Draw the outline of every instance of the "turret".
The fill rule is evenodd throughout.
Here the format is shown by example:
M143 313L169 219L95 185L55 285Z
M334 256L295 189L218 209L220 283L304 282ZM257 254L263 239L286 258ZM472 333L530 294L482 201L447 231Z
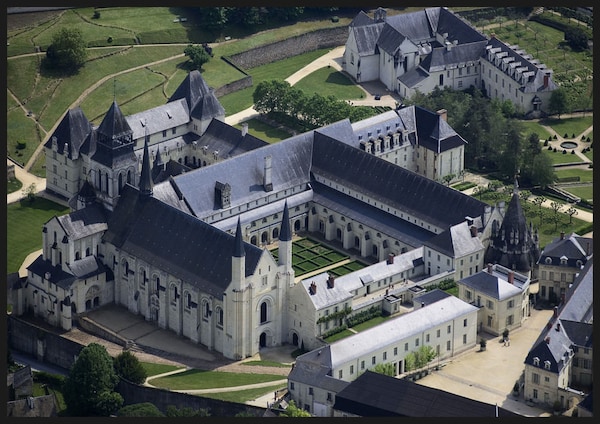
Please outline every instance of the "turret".
M232 258L232 283L237 284L239 289L241 287L241 283L245 280L245 252L244 243L242 235L241 224L240 220L238 217L237 227L235 236L233 253Z

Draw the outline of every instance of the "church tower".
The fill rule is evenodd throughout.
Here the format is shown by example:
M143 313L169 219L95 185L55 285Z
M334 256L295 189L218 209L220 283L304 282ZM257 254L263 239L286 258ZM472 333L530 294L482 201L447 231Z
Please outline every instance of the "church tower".
M122 187L127 183L136 185L136 178L138 174L138 161L134 151L133 131L127 122L117 103L114 101L100 125L95 132L95 151L91 157L90 167L93 174L92 179L97 196L106 206L109 210L113 210L120 195Z
M521 205L518 192L518 183L515 177L514 190L505 215L499 230L491 237L489 246L485 255L485 259L486 263L499 264L505 267L527 275L531 272L540 255L539 248L539 242L537 236L537 232L532 232L532 226L527 224Z

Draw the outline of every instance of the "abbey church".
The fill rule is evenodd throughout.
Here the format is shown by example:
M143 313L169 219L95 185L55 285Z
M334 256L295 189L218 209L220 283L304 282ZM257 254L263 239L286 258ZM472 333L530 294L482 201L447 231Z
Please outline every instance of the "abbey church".
M271 144L224 123L225 112L197 70L190 73L165 105L125 117L114 100L100 125L94 128L79 108L69 110L45 146L47 165L47 190L68 199L72 213L51 219L42 227L43 252L28 268L27 283L11 289L10 297L15 315L31 313L64 330L70 330L78 314L114 302L131 312L234 360L255 355L261 347L303 343L302 316L296 309L300 296L292 262L292 239L299 234L312 234L374 264L411 253L411 266L417 267L423 278L439 275L462 278L483 270L485 252L504 215L503 207L492 207L436 181L431 170L442 162L422 162L417 173L411 158L450 152L443 163L458 173L463 161L457 156L466 142L448 126L443 115L414 106L391 111L357 123L345 120ZM277 259L266 247L277 245Z

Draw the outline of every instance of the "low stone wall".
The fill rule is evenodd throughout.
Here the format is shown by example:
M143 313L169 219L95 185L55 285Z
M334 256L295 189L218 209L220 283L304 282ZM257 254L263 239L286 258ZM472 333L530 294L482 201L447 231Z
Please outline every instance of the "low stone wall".
M174 406L179 409L190 408L194 410L203 409L207 409L211 417L232 417L239 413L247 413L259 417L264 415L266 409L250 405L224 401L188 394L168 391L168 390L136 385L127 381L121 380L118 386L118 392L124 397L124 405L134 404L148 402L154 405L164 413L170 405Z
M319 49L337 47L345 44L348 36L348 27L337 27L333 28L323 29L292 37L288 39L262 46L231 56L230 60L236 64L240 68L245 69L249 69Z
M252 86L253 82L252 76L248 75L248 76L242 78L238 80L224 85L214 90L214 95L218 98L223 96Z
M69 340L38 326L11 315L9 315L7 320L8 346L12 349L35 357L39 360L68 370L74 362L77 356L84 346L76 342Z
M96 335L101 338L124 347L127 345L127 340L112 331L93 321L89 319L85 316L79 316L77 322L78 326L82 328L86 332Z

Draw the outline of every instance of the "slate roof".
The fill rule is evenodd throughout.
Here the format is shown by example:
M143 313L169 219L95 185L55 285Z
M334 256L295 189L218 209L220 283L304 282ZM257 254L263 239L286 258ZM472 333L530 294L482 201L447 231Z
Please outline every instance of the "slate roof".
M127 116L126 120L133 132L133 139L139 139L143 137L148 133L153 134L160 133L164 130L169 130L175 127L186 124L190 121L189 116L189 110L185 99L178 99L169 103L131 115Z
M483 270L476 273L459 281L459 284L469 287L478 292L482 293L495 299L501 301L521 294L522 292L521 288L514 284L512 284L494 272L490 273L486 270ZM526 281L528 277L521 276L520 278L516 272L515 275L515 279L519 278Z
M114 140L127 134L131 134L133 132L118 105L116 101L113 101L107 113L96 131L100 134L104 135L108 140Z
M327 283L329 275L326 271L317 275L305 279L300 282L308 296L314 307L318 311L333 305L337 305L345 301L352 301L353 296L349 291L347 287L336 279L333 287L328 287ZM310 288L314 282L316 288L316 292L311 292Z
M355 17L351 22L349 25L350 27L361 26L362 26L374 23L374 19L368 16L365 12L361 10Z
M107 225L108 215L104 207L97 203L93 203L87 207L79 210L74 211L68 214L53 218L57 220L67 236L72 240L78 240L86 237L90 235L99 233L107 229Z
M415 216L422 216L434 225L444 228L464 220L465 216L478 216L483 214L485 204L480 201L455 190L451 190L439 183L400 167L329 137L315 132L312 172L326 176L334 182L340 182L359 192L369 196L378 202L384 202L400 210ZM440 203L445 208L439 208Z
M524 363L545 369L545 362L549 361L550 372L558 373L565 365L565 354L569 355L573 346L591 347L593 336L593 261L590 259L567 292L564 305L558 312L558 317L550 321L548 326L541 333L526 357ZM539 365L534 365L534 358L539 358Z
M431 290L422 294L416 295L413 299L413 304L425 304L421 306L429 305L443 299L447 298L451 295L444 291L438 288Z
M352 360L383 348L395 341L403 339L422 332L453 319L458 319L478 309L454 296L451 296L433 303L424 307L388 320L377 326L329 344L329 348L331 353L330 364L332 370Z
M463 222L455 225L433 237L423 244L434 249L448 256L458 258L477 251L483 251L484 246L479 237L471 235L470 228L466 220Z
M414 42L417 41L429 40L434 38L435 25L437 24L437 15L440 8L430 8L422 11L392 15L386 18L386 23L388 24Z
M346 412L363 417L388 417L392 416L415 417L516 417L520 415L497 406L474 400L441 390L421 385L405 379L399 379L367 370L337 394L333 408L338 411Z
M401 33L389 24L385 24L380 33L378 38L377 47L392 56L394 56L398 50L401 44L407 37Z
M588 259L593 253L593 239L579 236L575 232L568 235L555 238L552 242L545 246L541 253L537 263L544 265L561 266L561 258L566 257L567 261L565 266L572 267L577 267L577 261L581 261L582 265L586 263ZM550 258L550 263L547 262Z
M70 264L66 264L53 266L51 260L44 260L42 254L32 262L26 269L37 275L44 277L46 273L50 273L49 281L54 284L63 289L69 289L73 283L79 279L83 279L106 273L108 281L113 280L112 271L103 264L99 259L94 256L88 256L76 261L74 261Z
M468 63L475 63L479 61L481 57L485 52L486 42L484 38L481 42L477 43L463 44L453 45L449 50L444 47L439 47L432 49L431 53L421 62L419 66L429 73L444 71L450 66L455 67L460 64L465 65Z
M168 99L168 103L172 102L179 99L185 99L189 110L191 111L190 115L194 118L205 120L211 118L224 117L226 111L218 101L212 89L207 84L198 70L192 70L186 77L178 87L173 95Z
M177 188L188 201L191 209L195 215L201 218L211 214L220 209L220 205L215 200L214 192L216 183L229 183L231 187L231 208L263 198L266 192L263 187L263 181L265 157L270 155L272 159L272 176L273 192L281 191L299 185L308 183L311 162L312 144L309 136L303 135L299 137L293 137L275 144L271 144L213 164L209 167L202 167L173 178ZM155 194L158 184L155 188Z
M289 381L298 382L309 386L318 387L325 390L337 393L351 383L331 377L331 369L329 365L330 361L329 359L330 354L328 345L322 348L317 349L297 357L293 367L287 377Z
M497 235L491 237L489 245L485 255L485 262L490 263L498 263L508 268L514 268L518 271L523 272L528 272L538 260L539 256L539 250L531 234L531 228L527 225L524 213L523 213L518 193L518 184L515 182L515 187L505 215Z
M409 88L413 88L415 87L431 75L419 66L410 70L399 77L398 81L404 85Z
M104 235L103 240L128 253L161 269L166 272L191 284L203 291L220 299L231 281L231 267L235 237L212 226L153 197L142 198L136 188L126 184L108 225L108 229ZM253 275L263 251L254 245L244 243L246 262L246 276Z
M270 144L248 133L243 136L240 130L217 119L213 119L208 126L205 132L197 142L197 150L206 147L209 153L216 151L218 152L219 158L223 159L233 157L245 152Z
M376 45L380 32L384 26L383 22L359 26L354 26L350 28L354 35L358 54L362 56L367 56L374 55L376 51Z
M466 142L461 136L456 133L443 117L434 112L429 111L419 106L414 107L416 117L418 140L419 144L434 152L439 153L464 145Z
M73 109L69 109L51 136L45 143L45 148L52 148L53 140L56 137L57 145L57 153L64 154L65 145L67 145L69 159L76 159L79 155L80 148L85 140L92 130L92 126L79 106Z

